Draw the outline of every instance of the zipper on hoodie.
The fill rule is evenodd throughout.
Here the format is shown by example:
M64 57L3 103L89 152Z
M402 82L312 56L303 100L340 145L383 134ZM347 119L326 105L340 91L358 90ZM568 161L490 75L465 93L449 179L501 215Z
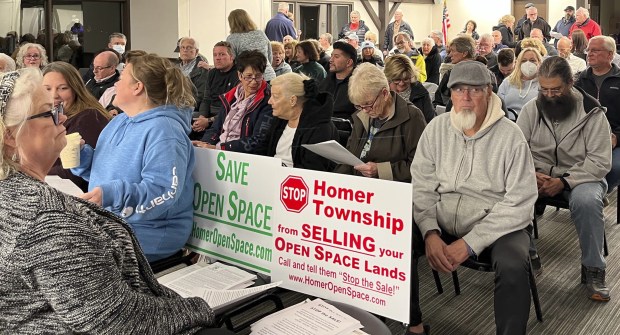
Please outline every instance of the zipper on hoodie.
M459 166L455 179L454 184L455 182L455 192L457 187L458 181L465 157L467 153L467 140L464 140L464 149ZM457 234L458 224L458 214L462 198L462 195L460 195L457 204L455 212L454 227L454 233Z

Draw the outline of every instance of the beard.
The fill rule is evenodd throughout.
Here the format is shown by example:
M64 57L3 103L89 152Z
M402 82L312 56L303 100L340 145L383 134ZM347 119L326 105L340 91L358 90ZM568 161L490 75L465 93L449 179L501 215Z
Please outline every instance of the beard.
M464 109L458 112L454 111L450 112L450 117L452 125L458 130L462 132L469 129L473 128L476 122L476 115L474 111L469 109Z
M560 96L554 97L548 97L540 93L537 100L539 104L542 114L551 120L557 121L561 121L567 118L574 111L576 104L576 98L570 90Z

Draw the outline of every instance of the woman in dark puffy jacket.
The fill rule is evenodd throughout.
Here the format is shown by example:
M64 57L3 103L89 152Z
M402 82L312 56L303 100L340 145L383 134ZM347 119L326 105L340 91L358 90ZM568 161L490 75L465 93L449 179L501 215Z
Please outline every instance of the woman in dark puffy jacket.
M501 44L508 46L509 48L513 48L516 46L516 42L514 40L514 34L512 30L515 23L515 17L511 15L504 15L499 21L498 25L493 27L493 30L500 30L502 37Z

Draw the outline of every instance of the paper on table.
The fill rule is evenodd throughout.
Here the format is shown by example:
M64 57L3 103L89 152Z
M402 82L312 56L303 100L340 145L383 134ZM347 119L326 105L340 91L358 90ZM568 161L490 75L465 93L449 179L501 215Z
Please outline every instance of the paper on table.
M252 325L252 334L259 335L350 335L353 331L362 327L359 321L344 313L328 303L320 299L316 299L313 301L296 305L287 309L282 313L264 318L264 319Z
M231 266L227 266L219 263L215 263L195 270L181 277L164 284L184 297L199 296L201 295L196 293L197 288L201 293L203 289L221 290L227 290L241 285L256 279L256 276L243 270Z
M247 297L253 296L278 286L281 285L282 281L273 283L239 290L219 290L201 289L201 294L199 296L205 300L213 310L217 310L226 307Z
M556 39L559 39L563 37L563 35L561 33L552 31L550 32L550 36Z
M319 155L329 159L339 164L347 164L353 166L361 165L365 163L360 160L352 154L335 140L328 141L315 144L307 144L301 145L311 151Z
M49 185L62 192L70 195L78 197L83 194L82 190L69 179L64 179L55 175L45 176L45 182Z

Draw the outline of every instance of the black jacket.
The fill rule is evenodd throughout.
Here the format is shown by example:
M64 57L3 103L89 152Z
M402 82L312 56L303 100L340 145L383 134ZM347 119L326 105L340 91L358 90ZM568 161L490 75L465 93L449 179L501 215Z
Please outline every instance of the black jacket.
M118 70L115 70L115 74L109 78L101 82L97 83L93 76L93 79L89 79L85 86L90 93L98 100L99 100L105 91L109 88L113 86L119 79L120 74L119 74Z
M501 32L502 38L501 43L505 45L510 48L514 48L516 46L516 42L514 40L514 35L512 30L505 25L503 24L499 24L499 25L492 27L493 31L497 30Z
M320 83L319 91L329 93L333 95L334 102L333 109L333 116L335 117L352 120L352 114L356 112L354 105L350 101L348 95L348 84L350 75L343 80L339 82L336 77L336 74L330 72L325 80Z
M189 78L194 86L195 89L193 93L195 100L196 100L195 111L198 111L203 101L207 79L208 72L211 72L198 66L198 62L206 60L202 56L198 55L194 66L192 70L189 75Z
M199 114L208 117L213 117L217 115L217 111L221 108L222 104L219 98L220 95L225 93L236 87L239 82L239 76L235 65L233 64L232 68L227 72L223 72L217 69L213 69L208 72L205 83L202 103L200 105L199 110Z
M433 46L429 54L425 57L425 61L426 71L427 77L426 82L430 82L434 83L438 85L439 81L440 74L439 73L439 69L441 65L441 57L437 48L437 46ZM423 54L420 47L419 52L421 54Z
M587 93L598 100L602 106L607 108L606 116L610 124L612 132L618 137L620 137L620 69L617 65L613 64L609 76L603 80L600 90L596 87L591 67L581 73L574 85L582 89Z
M329 73L329 62L331 57L324 52L326 51L321 51L319 60L317 61L325 70L328 75Z
M411 92L409 101L419 109L421 110L424 117L427 124L436 116L434 107L431 101L431 98L429 93L420 82L416 82L411 84Z
M537 28L541 30L543 34L543 36L546 41L549 41L551 37L550 35L551 27L543 18L539 17L533 22L528 19L525 20L522 25L518 35L519 40L523 39L530 36L530 33L533 28Z
M323 92L318 94L316 99L307 100L304 104L297 129L294 136L291 149L294 167L298 168L329 172L335 167L335 163L330 160L316 154L301 146L304 144L313 144L331 140L338 140L339 136L336 127L331 121L333 101L331 94ZM289 121L275 118L268 135L267 156L274 156L276 152L276 147L288 122Z

